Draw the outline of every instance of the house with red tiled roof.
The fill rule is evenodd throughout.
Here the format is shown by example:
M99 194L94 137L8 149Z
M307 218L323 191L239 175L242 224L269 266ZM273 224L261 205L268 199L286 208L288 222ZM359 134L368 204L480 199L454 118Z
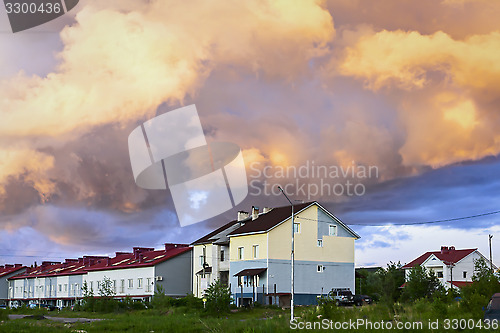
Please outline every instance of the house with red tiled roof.
M41 265L34 264L33 267L28 267L24 273L10 277L9 280L11 293L9 298L11 307L16 307L22 304L50 304L56 306L62 307L70 305L82 297L81 289L84 277L87 273L86 269L92 265L108 257L100 256L84 256L83 258L75 259L67 259L63 262L43 261Z
M406 279L412 267L419 265L429 270L434 272L440 282L447 289L452 288L459 288L472 283L472 277L474 273L474 261L482 259L490 264L489 260L478 251L477 248L471 249L461 249L457 250L454 246L442 246L440 251L435 251L427 252L402 267L405 271ZM493 266L496 270L496 266Z
M5 265L0 265L0 305L7 305L8 303L9 297L11 293L11 287L8 281L8 278L23 273L27 268L21 264L7 264Z
M165 294L174 297L185 296L191 292L191 275L192 263L191 254L192 248L184 244L175 244L167 243L163 249L157 250L151 248L135 247L132 252L116 252L115 257L99 256L87 256L77 259L66 259L64 263L58 262L45 261L40 265L36 265L27 268L8 278L10 293L8 299L12 308L23 304L49 304L61 307L70 306L83 297L82 287L86 283L95 296L99 296L100 285L106 277L110 279L116 298L130 297L139 300L151 299L157 286L162 285Z
M91 290L97 295L101 284L105 277L110 280L116 298L130 297L135 300L150 300L160 285L166 295L173 297L182 297L192 293L192 249L189 245L166 243L164 249L156 250L154 248L134 247L132 252L116 252L115 257L106 259L86 269L87 273L84 279Z

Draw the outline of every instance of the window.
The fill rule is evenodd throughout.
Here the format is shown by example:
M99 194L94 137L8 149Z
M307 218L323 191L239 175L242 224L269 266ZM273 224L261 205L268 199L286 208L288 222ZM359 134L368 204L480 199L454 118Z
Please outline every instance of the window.
M113 280L112 286L113 288L113 290L116 294L117 288L116 280Z
M120 293L124 293L125 285L125 280L123 279L121 279L120 286Z
M202 255L199 256L200 262L200 266L203 266L204 262L205 264L204 256Z
M64 284L64 292L67 292L68 290L68 285L66 284Z
M137 288L143 288L143 280L142 278L138 278L138 284Z
M322 265L317 265L317 271L318 273L322 273L324 270L324 266Z
M128 287L129 289L133 288L133 279L128 279Z
M336 236L337 234L337 226L335 225L330 224L329 227L329 236Z
M224 259L224 250L221 250L220 253L220 260L221 262L224 261L225 257Z
M466 279L467 277L467 273L465 270L463 273L463 278Z
M149 292L151 291L151 285L152 287L151 278L147 278L146 291Z
M437 273L437 277L439 278L443 278L443 272L442 271L438 271Z
M317 244L318 247L323 247L323 243L322 239L318 239Z
M97 281L97 290L100 290L101 286L101 282L99 281Z
M294 233L300 233L300 223L294 223Z
M252 250L253 254L253 258L258 258L259 256L259 245L253 245L253 249Z
M58 286L58 291L61 292L62 292L62 286L60 283Z
M239 247L238 250L238 258L239 260L243 260L244 258L244 247Z
M93 291L93 281L90 281L89 284L89 291Z

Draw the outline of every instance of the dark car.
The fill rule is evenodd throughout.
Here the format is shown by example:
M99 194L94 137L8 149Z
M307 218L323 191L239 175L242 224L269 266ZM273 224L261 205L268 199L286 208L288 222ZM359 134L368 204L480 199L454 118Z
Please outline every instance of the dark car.
M491 297L490 302L489 302L485 311L484 319L487 320L494 320L492 319L500 320L500 293L496 293Z
M353 297L353 301L356 306L361 306L364 304L372 304L372 299L370 296L364 295L354 295Z
M43 308L45 308L49 311L53 311L57 308L53 305L47 304L43 304L39 305Z
M7 306L5 305L0 305L0 309L7 309Z

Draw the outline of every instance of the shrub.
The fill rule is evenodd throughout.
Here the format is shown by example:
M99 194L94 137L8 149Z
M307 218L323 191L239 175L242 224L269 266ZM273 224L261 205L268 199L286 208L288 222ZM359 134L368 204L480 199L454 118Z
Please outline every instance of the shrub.
M206 307L209 312L218 313L218 314L222 313L229 312L231 301L231 292L228 286L224 285L220 280L216 280L206 289L204 297L206 298Z
M0 321L3 321L8 320L8 315L9 311L5 309L0 309Z

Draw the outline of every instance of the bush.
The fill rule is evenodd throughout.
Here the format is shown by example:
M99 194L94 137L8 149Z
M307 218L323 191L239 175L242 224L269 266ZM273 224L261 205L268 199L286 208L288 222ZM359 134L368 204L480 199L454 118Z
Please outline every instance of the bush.
M419 265L417 265L411 269L402 296L403 300L411 301L415 301L422 298L429 298L433 296L437 293L437 295L441 295L444 293L443 288L433 271L428 270Z
M218 314L222 313L229 312L231 301L231 293L230 289L219 280L216 280L206 289L204 297L206 298L206 308L209 312L218 313Z
M3 321L8 320L8 315L9 311L5 309L0 309L0 321Z
M484 260L480 259L475 261L474 275L473 275L472 279L474 283L461 289L461 294L462 298L461 307L466 311L472 314L473 318L478 319L482 318L484 314L483 308L486 307L491 297L495 293L500 292L500 288L499 277L492 272Z

